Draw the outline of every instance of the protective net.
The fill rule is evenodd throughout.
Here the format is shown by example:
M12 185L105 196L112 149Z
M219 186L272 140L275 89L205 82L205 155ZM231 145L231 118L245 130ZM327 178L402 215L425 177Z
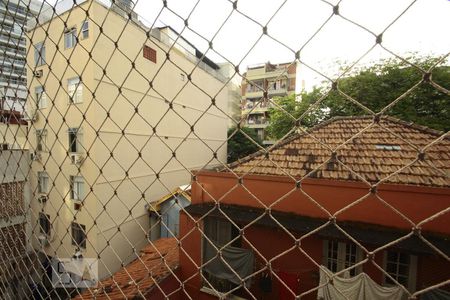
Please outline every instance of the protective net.
M0 161L3 175L0 184L0 299L450 299L450 137L450 71L447 33L449 1L360 2L356 1L232 1L30 0L2 0L0 7L1 28L0 39L1 146Z

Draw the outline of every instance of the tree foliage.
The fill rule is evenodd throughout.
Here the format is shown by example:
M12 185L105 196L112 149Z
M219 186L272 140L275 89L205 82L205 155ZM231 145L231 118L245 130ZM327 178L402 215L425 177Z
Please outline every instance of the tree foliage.
M346 116L365 115L382 112L384 114L439 130L444 131L450 130L450 95L432 86L426 75L411 65L399 60L384 60L374 65L367 67L337 81L337 89L322 87L316 88L312 91L301 95L301 102L296 102L292 95L274 101L285 110L275 108L270 111L271 124L268 130L273 137L279 139L292 129L294 125L309 127L335 116ZM431 80L448 91L450 87L450 66L438 66L431 71ZM437 62L437 58L420 58L411 57L407 59L426 71ZM316 109L312 112L307 113L298 124L291 118L290 114L297 119L314 103L323 97ZM384 111L382 110L400 97L400 100ZM357 101L361 106L348 99L343 93Z
M228 129L228 154L227 152L228 159L228 163L233 162L240 158L244 157L257 151L261 148L257 145L262 145L262 142L257 134L255 130L247 127L243 127L236 131L236 127Z

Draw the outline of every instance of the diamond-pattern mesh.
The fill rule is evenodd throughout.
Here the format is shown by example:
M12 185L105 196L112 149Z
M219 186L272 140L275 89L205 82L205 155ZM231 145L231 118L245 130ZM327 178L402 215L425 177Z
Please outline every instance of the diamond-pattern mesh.
M345 14L346 5L358 5L349 1L319 1L303 5L317 8L317 19L304 23L302 11L292 18L294 0L248 4L244 1L195 1L181 9L176 1L76 0L50 1L2 0L0 9L1 23L2 134L0 198L0 294L2 299L209 299L358 299L431 299L432 294L450 298L450 254L449 132L437 131L431 120L444 120L444 130L448 130L449 82L436 74L449 74L448 54L439 54L424 64L392 47L390 35L421 1L405 2L382 27L377 28L355 16ZM380 91L394 97L386 102L369 102L369 91L355 94L352 86L345 85L379 52L388 57L383 63L400 63L398 90ZM67 259L74 264L96 259L96 282L87 288L79 283L87 277L67 276L55 262ZM347 63L336 62L326 67L305 58L318 40L324 53L353 48L359 52ZM308 72L323 81L314 101L310 101L297 75ZM277 137L260 131L278 115L286 125ZM288 57L288 63L246 66L263 52L263 57ZM338 23L353 29L354 35L334 37L329 30ZM399 110L416 111L424 121L414 124L398 114ZM276 96L279 91L297 93L293 109ZM237 150L252 149L233 162L228 154L232 143ZM303 40L287 41L285 32L292 36L304 29ZM405 88L401 81L402 71L415 80ZM137 14L150 6L152 18L150 22ZM331 118L330 110L341 105L349 108ZM425 86L433 97L426 99L416 92ZM445 41L445 20L441 28L432 28ZM273 73L269 83L261 77L261 72ZM348 292L349 287L367 293L354 295ZM230 30L230 23L241 23L239 30ZM433 109L424 112L418 101ZM207 10L218 18L204 15ZM400 32L398 39L411 32ZM257 128L257 135L247 128ZM366 285L358 283L364 276Z

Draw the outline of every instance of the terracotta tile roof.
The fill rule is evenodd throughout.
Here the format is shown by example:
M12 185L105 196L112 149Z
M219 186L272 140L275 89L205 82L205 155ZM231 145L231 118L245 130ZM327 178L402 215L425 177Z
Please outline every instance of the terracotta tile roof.
M129 264L117 272L111 277L103 280L98 284L97 288L93 288L84 292L73 299L126 299L145 298L147 292L156 287L155 282L160 282L171 274L170 270L175 270L179 264L179 249L175 238L164 238L155 241L142 249L139 257ZM164 257L165 263L164 263L160 256Z
M230 165L234 172L251 174L291 176L298 179L306 176L314 178L359 181L364 180L373 183L386 179L385 183L433 186L440 187L450 187L450 136L439 139L443 133L424 127L389 117L382 117L376 122L373 117L361 116L359 117L340 117L329 120L311 129L306 133L299 134L284 141L270 150L268 155L260 151ZM423 149L426 145L439 140L431 146ZM425 154L419 154L422 149Z

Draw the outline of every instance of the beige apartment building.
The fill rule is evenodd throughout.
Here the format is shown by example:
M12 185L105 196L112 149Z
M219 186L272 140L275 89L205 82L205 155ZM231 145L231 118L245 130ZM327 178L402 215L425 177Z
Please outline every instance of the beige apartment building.
M245 126L255 129L256 132L265 145L270 145L274 143L266 133L265 129L270 123L268 112L271 105L270 98L286 96L296 92L297 67L297 63L291 63L271 64L269 61L268 63L249 66L246 73L244 73L241 88L242 102L242 117Z
M210 60L202 60L197 49L181 37L172 48L177 33L169 27L150 30L140 23L133 13L133 21L129 22L120 7L109 8L97 0L88 0L50 20L43 20L28 32L29 42L35 48L28 53L28 64L35 67L28 70L29 89L32 93L27 104L32 121L29 132L30 149L34 150L31 181L33 196L32 202L33 210L47 215L50 225L47 232L35 232L34 247L49 257L100 257L99 274L103 278L118 270L122 264L131 261L142 247L148 243L149 223L148 206L177 187L190 182L191 176L190 170L216 166L226 162L226 139L228 119L221 111L228 111L228 98L220 68Z

